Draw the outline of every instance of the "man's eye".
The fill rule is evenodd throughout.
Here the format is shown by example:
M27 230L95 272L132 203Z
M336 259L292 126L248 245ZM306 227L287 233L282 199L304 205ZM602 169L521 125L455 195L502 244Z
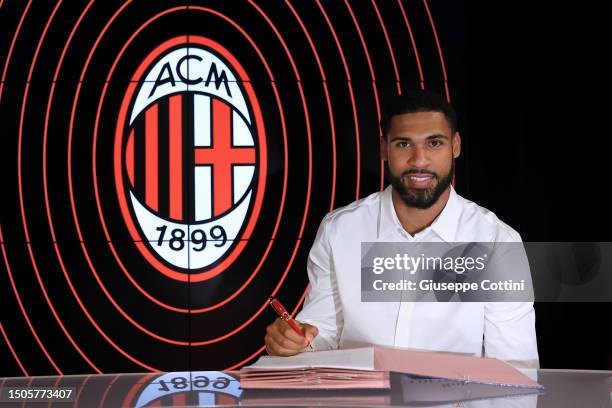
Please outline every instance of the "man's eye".
M409 146L409 142L405 141L401 141L403 142L399 142L398 145L398 146L403 147L407 147Z
M432 147L438 147L442 145L442 142L438 140L433 140L429 142Z

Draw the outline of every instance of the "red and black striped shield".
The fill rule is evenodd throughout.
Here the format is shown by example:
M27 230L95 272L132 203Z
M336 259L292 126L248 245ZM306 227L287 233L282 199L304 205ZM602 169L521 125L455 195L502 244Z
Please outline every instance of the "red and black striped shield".
M225 270L239 255L252 231L260 211L265 187L267 159L264 127L259 104L247 74L235 57L219 44L203 37L185 36L166 41L151 52L138 68L123 98L115 138L115 182L119 204L128 229L142 255L159 271L173 279L196 282L212 278Z

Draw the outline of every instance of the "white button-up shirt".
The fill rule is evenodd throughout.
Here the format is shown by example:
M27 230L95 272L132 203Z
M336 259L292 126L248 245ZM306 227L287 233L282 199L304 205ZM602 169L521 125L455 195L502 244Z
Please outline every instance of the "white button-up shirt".
M430 350L468 353L478 356L495 357L521 367L538 367L539 363L535 330L535 313L531 302L361 302L361 242L521 242L521 236L490 211L458 195L452 187L448 201L442 212L429 227L412 236L405 231L399 221L392 202L392 186L327 214L321 224L309 255L307 268L311 286L307 294L304 305L296 320L317 326L320 332L313 342L316 349L342 348L365 344L372 344Z

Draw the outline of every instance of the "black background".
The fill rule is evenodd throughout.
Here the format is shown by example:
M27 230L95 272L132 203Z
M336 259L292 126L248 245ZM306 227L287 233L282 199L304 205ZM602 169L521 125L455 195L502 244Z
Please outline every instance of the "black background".
M468 2L466 9L467 42L464 66L467 72L465 104L467 115L464 140L469 152L469 168L465 184L460 182L460 191L476 202L490 209L520 232L524 241L609 241L610 215L608 179L610 175L609 154L609 102L606 98L608 65L600 52L604 40L600 35L603 24L601 11L596 7L581 7L574 3L532 2L520 1L509 3ZM536 307L536 325L541 366L545 368L575 368L612 369L612 335L610 331L612 303L538 303Z

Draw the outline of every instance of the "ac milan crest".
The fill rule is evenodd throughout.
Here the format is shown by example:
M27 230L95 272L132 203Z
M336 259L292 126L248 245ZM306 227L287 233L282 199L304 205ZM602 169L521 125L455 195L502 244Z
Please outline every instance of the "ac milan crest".
M225 270L241 252L259 214L266 178L266 147L263 123L259 105L246 73L234 56L216 42L197 36L185 36L166 41L151 52L137 70L123 99L116 128L114 160L116 189L123 217L139 250L152 265L168 277L183 281L200 281L212 278Z

